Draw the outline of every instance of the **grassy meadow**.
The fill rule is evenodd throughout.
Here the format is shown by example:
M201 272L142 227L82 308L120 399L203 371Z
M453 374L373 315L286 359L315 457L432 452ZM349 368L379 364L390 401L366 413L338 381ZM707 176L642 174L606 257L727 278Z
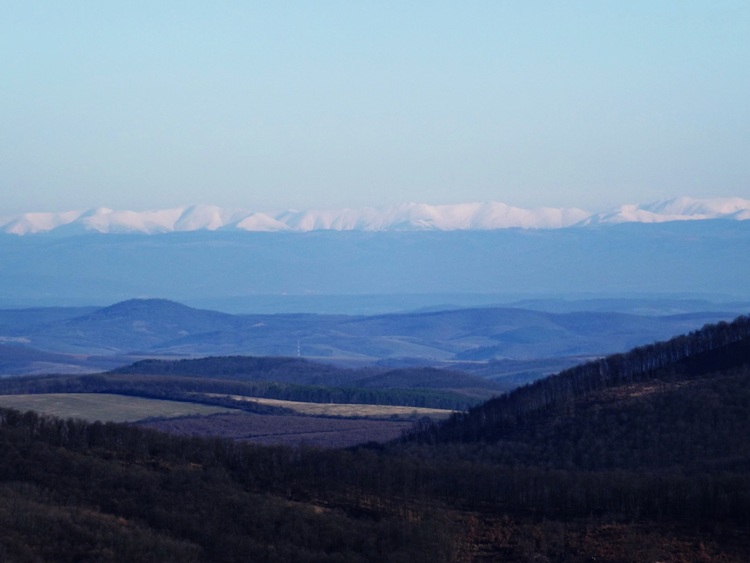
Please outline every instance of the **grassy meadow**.
M445 409L427 408L405 406L358 404L322 403L303 402L232 395L232 399L238 401L252 401L262 404L290 409L297 413L310 416L365 418L385 418L413 420L424 417L435 419L447 418L454 411Z
M171 418L175 417L237 412L230 408L175 401L152 399L122 395L97 393L53 393L49 394L0 395L0 407L12 408L23 411L31 410L44 414L65 418L78 418L90 421L132 422L156 417Z

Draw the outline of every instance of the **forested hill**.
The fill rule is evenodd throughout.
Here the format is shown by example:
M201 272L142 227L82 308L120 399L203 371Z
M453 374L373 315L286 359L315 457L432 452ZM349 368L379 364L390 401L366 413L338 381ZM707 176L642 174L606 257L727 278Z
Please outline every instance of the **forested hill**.
M626 353L614 355L569 369L481 404L464 413L457 413L444 423L426 428L410 436L417 441L442 442L455 442L495 441L513 437L533 426L549 425L554 421L572 417L578 408L610 402L615 398L634 397L661 392L672 392L700 381L711 381L713 374L734 375L747 374L750 369L750 316L741 316L730 322L707 325L701 329L666 341L636 348ZM701 405L701 397L693 397L698 399L697 408ZM737 380L728 385L742 385ZM732 389L722 389L729 395Z
M430 427L399 442L339 449L264 447L222 439L172 436L134 426L47 417L0 408L0 561L245 561L560 561L646 561L747 562L750 556L750 316L741 318L570 370L472 409L443 426ZM100 384L146 382L151 388L170 379L202 385L225 382L194 377L111 374L65 378L3 380L3 385ZM228 379L233 386L254 383Z
M304 378L308 380L320 377L336 369L300 358L255 356L212 356L198 359L166 360L150 359L136 362L130 365L118 368L110 372L118 374L163 375L175 375L224 378L277 380L280 378L284 380Z
M500 387L497 383L478 376L459 371L420 367L412 368L391 369L372 367L351 369L310 361L302 358L243 356L214 356L205 358L174 360L143 360L110 372L114 374L161 375L193 376L203 378L264 381L304 385L344 386L373 389L394 388L422 388L476 391L478 396L488 397L499 392Z

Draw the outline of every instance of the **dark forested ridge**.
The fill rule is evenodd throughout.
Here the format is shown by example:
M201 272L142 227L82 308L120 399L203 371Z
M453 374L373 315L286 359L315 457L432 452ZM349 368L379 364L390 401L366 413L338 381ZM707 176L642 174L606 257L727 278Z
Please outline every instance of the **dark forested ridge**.
M7 560L122 561L602 561L743 562L750 559L750 342L750 318L741 317L732 322L707 326L690 334L579 367L480 405L442 425L429 425L392 444L323 451L304 448L259 447L217 439L170 436L124 425L63 421L30 413L0 410L0 545Z
M307 402L392 405L463 410L501 392L501 385L481 377L459 371L423 367L392 369L377 367L352 369L314 362L301 358L275 357L229 356L176 360L143 360L105 373L76 375L48 375L0 378L0 394L75 393L112 393L217 404L226 404L226 400L211 398L206 394L238 395ZM256 408L251 402L237 407L248 410Z
M198 377L182 376L111 374L96 374L77 376L42 376L0 379L0 394L83 393L112 393L159 399L165 399L225 405L244 410L254 410L258 408L251 402L242 403L226 398L208 396L208 394L231 395L317 403L332 403L404 406L463 410L480 401L476 396L463 393L433 389L391 389L301 385L263 381L241 381L229 379L203 379Z
M376 367L350 369L314 362L300 358L279 357L223 356L180 360L144 360L112 371L109 375L149 375L199 379L204 381L202 385L211 385L204 380L231 381L238 387L243 384L257 396L305 401L386 404L401 404L411 406L425 406L463 410L476 403L500 393L501 386L497 383L478 376L459 371L422 367L391 369ZM185 385L196 386L194 381Z
M352 369L341 368L333 365L319 363L300 358L240 356L219 356L194 359L170 360L144 360L111 371L110 373L123 374L177 375L197 377L259 381L271 381L304 385L344 385L366 388L415 388L484 390L488 395L499 390L499 384L481 377L459 371L424 367L390 369L375 367Z
M444 424L427 431L431 440L462 441L495 440L536 418L571 408L574 403L601 391L635 384L688 381L693 377L704 376L709 373L745 368L750 362L750 317L742 316L729 323L725 322L705 326L701 329L663 342L637 348L623 354L617 354L572 368L520 388L482 404L463 414L457 414Z
M368 508L368 501L354 502L349 494L335 495L330 487L304 491L299 487L310 480L300 477L300 454L286 449L257 447L220 440L179 438L123 425L66 421L0 408L0 542L0 558L4 561L130 561L134 562L195 561L451 561L454 550L451 534L439 527L440 519L415 507L400 515L397 507Z

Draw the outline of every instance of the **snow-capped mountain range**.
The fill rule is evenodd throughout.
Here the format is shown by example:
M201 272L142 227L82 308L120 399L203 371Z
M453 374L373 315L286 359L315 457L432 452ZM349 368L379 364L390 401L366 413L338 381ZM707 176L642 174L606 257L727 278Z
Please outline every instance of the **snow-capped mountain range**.
M103 208L80 211L26 213L7 217L0 217L0 232L22 235L54 231L69 234L90 232L109 233L158 233L205 230L227 230L265 232L304 232L318 230L355 231L491 230L512 228L533 229L556 229L569 227L614 224L630 222L655 223L671 221L717 219L750 220L750 200L735 198L696 199L681 197L642 205L624 205L609 211L594 214L577 208L555 208L545 207L530 209L514 207L498 202L470 203L450 205L434 205L410 203L381 208L338 209L266 213L204 205L145 211L121 211Z

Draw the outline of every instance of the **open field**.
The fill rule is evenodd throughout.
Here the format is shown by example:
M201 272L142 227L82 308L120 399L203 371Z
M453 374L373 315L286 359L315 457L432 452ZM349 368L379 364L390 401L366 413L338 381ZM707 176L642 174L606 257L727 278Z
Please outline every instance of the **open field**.
M412 423L404 420L384 420L345 418L317 417L311 416L244 414L218 414L211 416L191 416L162 420L144 421L137 425L179 435L196 436L215 436L260 444L296 446L306 445L321 448L334 448L347 447L367 442L384 442L395 439L412 427Z
M30 410L63 418L79 418L91 421L133 422L155 417L166 418L238 412L233 409L192 403L144 398L112 394L85 393L61 394L0 395L0 406L24 411Z
M248 414L236 409L185 402L151 399L124 395L97 393L0 395L0 406L24 411L29 410L63 418L79 418L91 421L136 422L143 426L175 434L188 435L219 436L235 440L266 444L298 446L305 445L328 448L345 447L370 441L383 442L394 439L410 428L413 420L426 416L444 418L452 411L380 405L352 405L320 404L237 397L241 400L256 400L260 403L293 409L302 416Z
M370 441L383 442L394 439L410 428L415 420L425 417L436 419L446 418L452 411L447 410L379 405L320 404L236 396L231 397L238 401L256 401L261 404L288 408L301 416L248 414L238 409L185 402L151 399L125 395L98 393L37 394L0 395L0 406L24 411L29 410L63 418L80 418L90 421L137 422L141 425L175 434L188 435L219 436L235 440L266 444L299 446L304 445L328 448L345 447ZM206 394L213 397L224 395Z
M287 408L302 415L328 417L367 418L381 419L386 418L396 420L414 420L425 417L433 419L445 419L454 411L444 409L427 408L387 405L350 404L330 403L314 403L251 397L236 395L231 395L230 398L237 401L252 401L271 406ZM218 394L207 394L212 397L220 397L225 396Z

